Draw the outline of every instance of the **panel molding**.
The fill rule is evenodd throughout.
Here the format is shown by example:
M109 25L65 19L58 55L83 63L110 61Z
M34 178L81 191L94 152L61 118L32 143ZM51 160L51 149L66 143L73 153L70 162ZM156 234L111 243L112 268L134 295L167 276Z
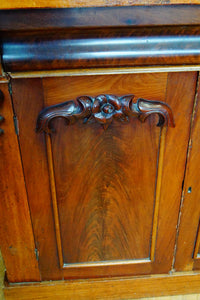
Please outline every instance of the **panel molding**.
M42 78L49 77L62 77L81 76L102 75L125 74L129 74L152 73L181 72L192 71L199 71L200 69L200 65L171 66L169 65L170 66L154 67L123 67L107 68L85 69L74 69L76 70L70 69L56 70L50 71L52 70L42 71L37 71L29 72L31 71L23 72L7 72L8 76L12 78L33 78L44 77Z
M151 261L154 261L155 257L156 244L156 240L158 227L158 220L159 206L161 191L162 175L164 160L165 143L166 139L167 127L162 127L160 133L159 149L158 156L158 164L156 184L155 195L154 214L153 218L152 235L151 244L150 257Z
M133 103L134 95L130 95L119 97L112 95L100 95L94 98L87 96L82 96L77 99L78 104L73 101L69 101L56 105L45 108L40 112L37 120L36 131L41 132L41 131L45 132L49 173L53 208L55 231L56 235L57 247L60 268L88 267L104 265L144 264L154 261L155 255L158 220L159 202L161 191L162 174L164 157L165 143L167 129L167 125L173 127L175 126L171 109L166 103L158 101L152 101L138 98L137 103ZM50 123L52 120L58 117L63 117L67 119L68 125L74 123L76 119L83 118L91 119L93 116L106 130L112 121L113 115L108 112L109 119L105 116L107 112L102 112L101 108L108 105L114 108L119 116L120 113L121 120L120 120L118 116L117 120L123 121L128 122L131 115L138 118L143 123L149 115L153 113L159 114L159 121L157 125L161 127L160 134L158 157L158 168L155 186L155 197L152 228L152 233L150 255L150 259L133 259L113 261L91 262L66 264L63 259L61 234L56 189L53 160L52 144L51 139L51 133L54 131ZM101 118L95 117L95 114L101 114Z
M52 201L53 206L54 222L56 236L57 248L58 253L59 261L60 268L62 268L64 263L63 262L62 246L61 239L61 235L59 219L58 208L56 191L55 178L54 174L53 159L52 147L51 142L51 136L46 134L45 136L46 140L47 156L49 172L50 181L50 185Z
M140 264L144 264L151 263L151 259L146 258L142 259L132 259L113 261L92 262L78 263L72 263L68 264L64 263L62 248L62 243L60 225L58 209L58 205L56 191L55 174L54 176L53 157L52 148L51 135L46 133L45 133L47 153L48 165L49 170L50 184L52 200L54 220L55 231L56 237L58 255L59 261L59 265L61 269L71 268L78 267L93 267L107 265L119 265ZM155 237L152 244L151 249L151 258L153 254L154 256L155 250L155 241L157 230L157 220L158 216L157 212L155 213L154 214L154 220L153 225L154 231L153 236ZM157 199L157 205L155 206L159 207L158 206L159 201Z

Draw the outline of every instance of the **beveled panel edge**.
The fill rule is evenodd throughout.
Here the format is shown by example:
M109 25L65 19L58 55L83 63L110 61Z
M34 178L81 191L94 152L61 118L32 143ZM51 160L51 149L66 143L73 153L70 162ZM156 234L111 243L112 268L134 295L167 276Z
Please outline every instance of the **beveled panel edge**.
M200 255L199 251L200 245L200 220L199 223L197 233L196 241L194 251L194 256L193 254L194 259L200 259Z
M96 261L92 262L88 262L72 263L68 263L70 264L64 263L63 265L63 269L67 269L76 267L80 268L85 267L90 267L107 266L111 266L115 265L117 266L124 265L128 265L143 264L152 263L152 262L149 258L145 258L143 259L135 259L113 260L99 261L101 262Z
M58 211L58 207L56 191L56 187L54 171L53 162L52 143L50 134L45 133L48 162L49 173L51 190L52 202L54 218L54 222L56 238L56 246L58 254L59 264L60 269L86 268L96 267L101 266L101 267L106 266L114 266L128 265L143 264L152 263L151 259L147 258L137 259L117 260L107 261L102 261L98 262L98 261L91 262L69 263L70 264L64 263L61 234L60 225L59 215Z
M39 78L56 77L79 76L103 75L126 74L130 74L153 73L160 73L171 72L200 71L200 65L190 65L186 66L167 66L159 67L161 66L155 67L127 67L105 68L83 69L52 70L27 72L7 72L7 73L10 77L14 79L17 78Z
M58 255L59 263L59 267L62 268L64 264L62 248L62 244L60 227L60 223L58 209L57 197L56 188L55 177L54 172L53 157L52 148L51 137L49 134L45 134L46 144L47 154L48 164L49 174L51 193L51 198L53 210L54 220L55 231L56 239L56 243Z
M154 208L153 215L152 234L151 242L150 257L151 261L155 261L156 243L157 234L158 226L158 220L159 206L161 190L162 177L162 173L163 169L164 159L165 143L166 139L167 127L162 127L160 133L159 147L158 154L158 159L157 172L155 189L155 193Z

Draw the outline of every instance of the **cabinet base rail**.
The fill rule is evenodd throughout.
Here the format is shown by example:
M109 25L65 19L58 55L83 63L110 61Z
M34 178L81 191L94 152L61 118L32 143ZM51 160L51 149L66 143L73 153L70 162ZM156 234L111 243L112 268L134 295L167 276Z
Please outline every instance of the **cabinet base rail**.
M181 274L177 272L170 275L154 275L139 277L110 278L79 280L74 280L56 281L36 283L18 284L7 284L4 288L5 300L13 300L17 299L24 300L47 299L51 300L75 299L132 299L148 297L172 295L189 294L200 293L200 272L182 272Z

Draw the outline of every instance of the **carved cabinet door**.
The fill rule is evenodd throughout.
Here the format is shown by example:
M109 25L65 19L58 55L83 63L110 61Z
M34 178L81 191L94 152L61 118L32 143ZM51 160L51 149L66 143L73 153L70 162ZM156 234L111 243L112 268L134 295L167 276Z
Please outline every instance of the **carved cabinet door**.
M169 272L172 267L176 233L190 130L190 122L192 114L197 76L195 72L185 73L174 73L127 74L74 76L27 79L13 79L12 84L14 108L19 128L19 141L34 234L41 275L43 280L70 278L83 278L162 273Z

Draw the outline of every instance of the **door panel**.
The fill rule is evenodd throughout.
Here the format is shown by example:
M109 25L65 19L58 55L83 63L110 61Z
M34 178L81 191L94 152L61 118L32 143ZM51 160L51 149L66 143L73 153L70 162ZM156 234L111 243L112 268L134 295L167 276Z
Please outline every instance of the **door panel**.
M52 135L52 146L59 216L64 264L84 262L133 259L149 259L150 251L156 177L156 168L160 128L156 127L154 120L150 120L142 126L138 126L136 121L132 119L129 125L113 124L105 131L100 124L84 125L80 122L67 131L64 122L58 122L55 135Z
M160 73L154 74L83 76L23 80L17 79L13 81L14 105L19 121L20 134L19 138L35 237L39 253L40 268L43 279L77 278L157 273L169 272L172 262L184 169L196 80L196 73ZM49 134L35 132L37 118L42 109L53 105L72 100L84 95L95 97L101 94L114 94L119 97L130 94L135 94L135 99L140 98L167 102L172 109L176 124L175 128L157 127L158 116L154 115L149 116L144 124L136 118L131 118L129 123L124 124L114 119L106 130L97 122L92 121L85 124L80 120L72 125L66 126L66 121L58 117L50 123L55 129L55 133ZM31 115L25 118L24 114L28 109Z

